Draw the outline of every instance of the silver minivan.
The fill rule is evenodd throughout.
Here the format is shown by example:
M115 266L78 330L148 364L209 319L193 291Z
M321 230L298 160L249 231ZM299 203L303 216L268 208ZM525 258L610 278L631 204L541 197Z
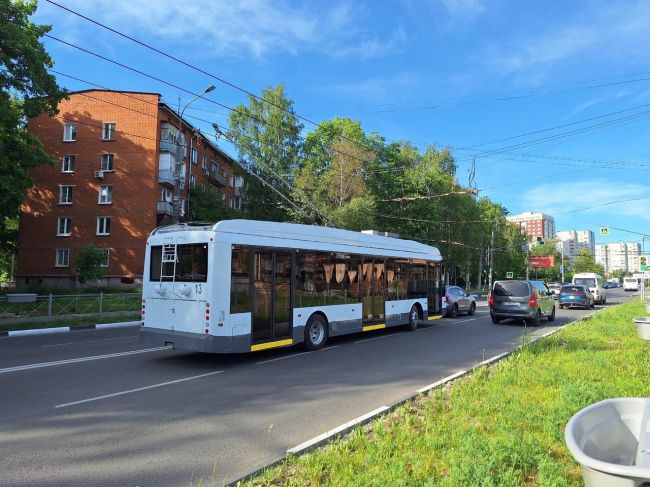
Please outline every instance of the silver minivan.
M495 282L488 298L491 319L494 324L498 324L503 320L508 318L523 320L529 325L538 326L544 317L551 321L555 320L555 306L553 294L543 281L505 280Z

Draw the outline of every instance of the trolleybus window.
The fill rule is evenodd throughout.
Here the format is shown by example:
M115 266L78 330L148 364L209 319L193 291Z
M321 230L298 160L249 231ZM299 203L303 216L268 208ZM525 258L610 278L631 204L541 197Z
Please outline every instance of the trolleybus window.
M150 268L150 281L157 281L207 282L208 265L207 250L207 244L184 244L176 246L175 263L173 259L162 263L163 250L163 246L153 246L151 249Z
M248 247L235 245L232 249L231 266L231 292L230 303L231 313L244 313L250 311L250 273L249 269L250 263L250 253Z

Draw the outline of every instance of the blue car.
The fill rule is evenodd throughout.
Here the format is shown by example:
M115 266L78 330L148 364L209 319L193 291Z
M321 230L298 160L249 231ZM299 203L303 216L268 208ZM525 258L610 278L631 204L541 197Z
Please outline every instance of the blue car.
M594 297L587 286L583 285L573 284L571 285L565 285L560 289L558 303L560 308L580 307L586 309L594 309Z

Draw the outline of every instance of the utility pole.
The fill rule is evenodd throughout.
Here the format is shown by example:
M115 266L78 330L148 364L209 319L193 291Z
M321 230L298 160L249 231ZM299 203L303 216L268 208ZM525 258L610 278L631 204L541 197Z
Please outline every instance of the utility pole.
M489 285L488 289L491 291L492 290L493 282L493 271L494 249L494 245L495 233L494 226L492 227L491 236L491 240L489 256Z
M477 278L477 289L481 290L482 288L482 283L483 251L483 233L481 233L481 239L479 255L478 267Z
M181 190L180 186L181 180L181 170L184 165L183 157L184 155L184 146L181 146L180 140L183 135L183 122L182 118L185 111L189 105L207 93L214 90L216 86L210 85L201 93L188 102L179 113L178 119L179 125L178 129L179 131L177 143L176 159L174 165L174 193L172 202L173 202L173 223L179 223L181 210ZM188 175L189 173L190 177L188 177L188 185L191 178L192 165L190 160Z

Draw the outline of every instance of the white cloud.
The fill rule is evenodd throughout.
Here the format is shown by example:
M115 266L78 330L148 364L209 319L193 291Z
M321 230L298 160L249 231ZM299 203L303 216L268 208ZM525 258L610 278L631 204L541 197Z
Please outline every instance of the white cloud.
M270 54L306 52L317 52L334 56L352 55L370 57L382 55L387 50L391 50L405 38L401 29L391 36L384 33L368 33L362 30L367 13L354 3L341 0L326 7L309 2L298 3L285 0L197 0L188 3L169 0L114 0L110 2L93 2L91 8L86 0L68 0L66 6L137 38L158 44L162 42L184 48L200 45L203 52L208 55L240 57L251 56L262 58ZM74 32L72 25L94 33L102 30L44 2L39 8L39 21L54 24L56 28L64 25L67 32ZM377 37L392 39L383 43Z
M609 214L629 216L650 220L650 212L648 212L650 201L646 186L640 184L616 182L606 179L595 179L595 180L545 184L537 186L524 194L522 200L522 207L535 209L554 216L574 213L579 214Z
M535 35L525 31L525 38L513 38L511 45L495 44L488 47L480 56L485 62L504 72L518 72L537 66L551 66L558 62L571 60L586 56L594 56L602 60L606 57L617 58L648 57L645 47L650 41L650 32L647 27L650 22L650 10L644 0L636 0L618 4L606 4L588 3L585 11L580 12L572 19L563 22L551 23L549 27Z

